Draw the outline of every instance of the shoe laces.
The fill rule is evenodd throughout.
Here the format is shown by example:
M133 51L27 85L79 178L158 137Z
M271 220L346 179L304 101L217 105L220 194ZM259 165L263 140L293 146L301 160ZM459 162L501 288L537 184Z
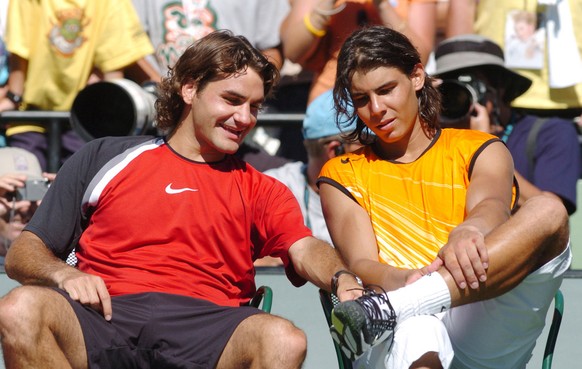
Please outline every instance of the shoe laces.
M396 324L396 314L387 296L385 290L380 286L374 285L370 285L363 289L363 295L355 301L360 304L366 313L367 318L368 332L376 337L380 336L387 330L393 330ZM383 293L378 293L373 287L380 289ZM387 309L383 308L383 305L389 308Z

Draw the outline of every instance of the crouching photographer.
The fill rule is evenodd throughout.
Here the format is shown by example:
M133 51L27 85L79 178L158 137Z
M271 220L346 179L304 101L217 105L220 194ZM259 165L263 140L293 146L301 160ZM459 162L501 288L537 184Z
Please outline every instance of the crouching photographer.
M505 142L513 157L520 190L519 205L529 198L543 193L560 198L571 215L576 210L576 183L582 172L580 148L576 129L571 121L556 117L542 118L536 116L520 114L510 107L511 102L526 91L531 85L531 80L506 68L504 64L504 53L500 46L488 39L477 35L462 35L445 40L438 45L435 51L436 67L435 76L443 81L439 87L443 99L441 118L441 127L470 128L496 134Z
M48 189L50 181L54 180L55 174L42 173L38 159L31 153L23 149L12 147L2 147L0 151L0 262L3 266L3 258L12 241L19 235L34 213L40 201Z

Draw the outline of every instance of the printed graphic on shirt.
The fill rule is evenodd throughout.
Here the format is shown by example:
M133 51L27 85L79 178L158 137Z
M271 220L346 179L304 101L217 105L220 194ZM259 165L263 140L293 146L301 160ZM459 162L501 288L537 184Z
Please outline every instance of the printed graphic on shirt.
M208 0L182 0L184 1L171 3L163 9L163 26L164 31L163 42L157 47L156 56L160 65L168 67L173 66L178 59L192 42L197 40L216 30L217 28L217 14L208 2Z
M67 9L56 12L56 20L52 22L52 26L48 36L51 44L60 54L68 57L73 56L74 52L87 40L83 35L83 30L91 21L86 17L83 9Z
M545 32L545 26L543 20L543 15L523 10L515 10L508 13L506 22L505 39L505 56L506 66L510 68L537 69L536 70L542 69L544 64Z

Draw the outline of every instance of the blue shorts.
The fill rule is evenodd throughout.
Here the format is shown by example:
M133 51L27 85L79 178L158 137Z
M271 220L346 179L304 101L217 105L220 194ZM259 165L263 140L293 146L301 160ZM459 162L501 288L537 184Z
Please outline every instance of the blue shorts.
M237 326L245 319L262 311L253 307L223 307L206 301L185 296L161 293L143 293L112 297L112 320L108 323L100 313L71 299L65 291L55 289L67 299L73 308L81 325L87 351L89 368L94 369L135 368L144 369L185 368L198 369L215 367L223 350Z

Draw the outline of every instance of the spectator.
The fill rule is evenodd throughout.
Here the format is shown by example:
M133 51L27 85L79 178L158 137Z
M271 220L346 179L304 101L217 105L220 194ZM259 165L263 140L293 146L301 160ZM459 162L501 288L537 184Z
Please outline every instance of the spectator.
M34 0L10 1L8 12L6 39L10 68L7 95L0 100L0 111L35 109L54 111L69 111L78 92L87 85L92 72L106 79L123 77L123 70L154 51L129 0L115 0L85 1L74 3L60 1ZM14 123L6 131L9 145L26 149L37 156L42 168L46 169L47 140L43 126L29 123ZM73 131L65 127L62 136L63 158L79 149L85 143Z
M8 63L7 52L5 48L5 29L7 17L8 0L0 0L0 86L2 87L0 90L0 94L2 97L5 93L8 76Z
M469 116L471 128L495 134L502 137L513 157L520 190L519 206L532 197L543 193L556 195L562 200L570 215L576 211L576 189L577 181L582 175L581 154L576 129L570 121L555 117L542 121L540 117L524 114L511 108L510 103L527 91L531 83L529 79L504 67L503 50L491 40L477 35L464 35L451 38L442 42L436 49L436 75L446 81L459 81L473 91L478 91L478 99ZM541 121L543 125L537 135L533 156L535 165L531 168L528 156L528 139ZM451 103L456 102L451 96Z
M193 42L216 30L227 29L234 33L245 36L254 46L260 50L280 69L283 63L283 57L280 49L281 43L279 32L279 27L289 8L287 0L275 0L265 1L255 0L242 2L237 0L213 0L177 2L170 0L133 0L134 5L143 24L155 48L155 61L152 61L162 75L166 74L188 46Z
M7 91L8 69L8 54L6 50L5 43L5 28L7 15L8 0L0 0L0 98L4 97ZM3 124L0 124L0 147L6 146L5 128Z
M16 367L43 368L67 364L78 369L97 365L101 368L176 368L190 366L219 369L249 367L299 368L305 356L305 335L287 320L245 305L255 292L253 259L269 255L283 258L289 278L299 287L306 279L329 291L333 274L343 300L357 297L357 280L342 271L343 265L332 246L312 237L302 220L298 202L283 184L259 172L233 155L256 122L258 110L278 77L277 69L243 37L226 32L211 32L187 49L161 84L157 106L159 125L170 132L167 137L112 137L92 140L66 162L30 223L9 250L6 260L6 274L24 284L0 299L0 324L5 362ZM78 268L70 267L61 260L77 245Z
M280 28L285 58L298 63L304 68L315 72L308 100L308 104L320 94L333 88L337 62L337 55L344 40L355 30L365 24L381 24L403 32L413 39L421 54L425 63L434 46L437 26L437 0L416 0L398 1L395 8L392 1L382 0L291 0L291 10Z
M544 1L496 0L450 0L449 13L448 37L464 34L477 34L489 38L502 47L505 53L506 66L531 80L533 84L529 90L513 101L512 106L528 114L547 117L556 116L571 120L582 114L582 8L578 0ZM517 53L518 49L510 47L515 40L523 37L519 24L521 19L525 18L525 13L529 13L529 29L536 28L530 42L541 43L542 58L534 59L532 54ZM538 64L532 65L531 60L538 60ZM539 51L540 44L536 46L535 50ZM511 55L518 55L515 59Z
M26 180L41 180L39 191L43 191L43 187L49 188L46 184L42 183L44 179L54 180L54 175L45 173L42 173L39 162L34 155L22 149L17 148L4 147L0 149L0 254L2 268L4 263L4 257L13 240L19 235L36 209L39 201L35 198L31 201L26 199L21 199L16 196L16 190L25 188Z
M332 241L326 226L321 207L318 188L315 183L321 169L327 160L342 154L346 152L346 147L351 151L352 146L342 138L342 130L337 128L332 91L330 90L316 98L313 103L309 105L303 124L304 145L307 152L307 163L299 162L288 163L281 167L268 170L264 172L284 183L291 191L299 203L302 212L305 225L312 230L315 237L332 244ZM255 265L280 265L279 260L270 260L270 264L259 263Z
M149 58L150 61L164 76L188 46L194 41L216 30L225 29L244 36L279 68L283 65L279 27L289 8L287 0L252 1L224 0L214 0L178 2L170 0L133 0L134 5L149 36L155 48L155 58ZM242 145L237 155L261 171L271 168L279 167L289 161L282 157L271 155L259 144L250 139Z
M381 286L387 293L366 292L363 297L337 305L333 312L332 337L355 356L365 354L360 360L373 359L372 354L392 348L388 355L379 359L389 368L407 368L417 360L424 360L426 367L448 367L452 353L447 343L450 338L454 352L452 368L523 368L529 359L536 340L544 326L546 314L571 259L568 237L568 217L563 205L552 196L541 195L531 198L511 217L510 212L515 199L513 192L513 165L510 153L500 139L490 134L474 130L442 129L438 126L440 97L411 42L403 35L391 29L377 26L357 31L343 45L338 58L338 74L334 94L337 112L346 112L346 107L354 106L356 111L351 117L356 121L355 137L364 137L371 131L376 135L369 145L326 163L318 180L324 215L334 244L352 271L358 274L365 284ZM442 321L432 315L443 312Z

